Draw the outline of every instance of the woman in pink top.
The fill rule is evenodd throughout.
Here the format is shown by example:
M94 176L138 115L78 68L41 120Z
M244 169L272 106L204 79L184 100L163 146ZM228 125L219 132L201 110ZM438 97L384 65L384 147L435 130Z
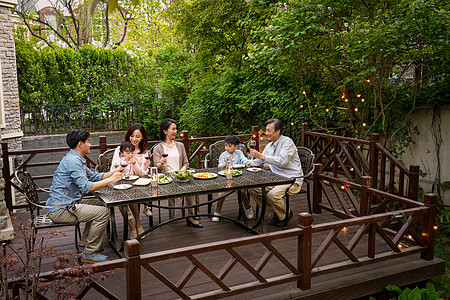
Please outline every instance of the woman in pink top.
M139 175L147 173L150 163L150 159L145 159L146 155L148 138L143 125L136 123L130 126L127 131L124 140L129 141L134 145L135 149L131 165L127 168L130 168L131 175ZM134 225L130 219L128 223L130 230L130 239L135 239L140 234L144 232L139 215L139 209L138 204L131 204L129 206L135 221ZM116 148L111 165L111 171L120 166L120 146ZM150 208L145 205L144 212L148 217L152 215Z

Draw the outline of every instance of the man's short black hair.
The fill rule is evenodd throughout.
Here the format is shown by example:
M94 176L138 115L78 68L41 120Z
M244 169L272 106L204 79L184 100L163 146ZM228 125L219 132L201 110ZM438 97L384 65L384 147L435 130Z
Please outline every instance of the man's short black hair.
M236 146L240 144L240 140L237 136L233 135L228 135L225 139L225 143L227 143L231 145L235 145Z
M273 124L274 128L275 131L280 130L280 135L282 131L282 124L281 120L277 119L270 119L265 122L266 127L269 124Z
M86 131L80 130L73 130L69 132L66 137L66 142L68 146L72 149L76 148L76 147L80 141L84 143L88 138L89 140L90 133Z
M123 152L127 150L131 151L135 151L135 147L130 141L126 140L127 141L123 141L120 145L120 152Z

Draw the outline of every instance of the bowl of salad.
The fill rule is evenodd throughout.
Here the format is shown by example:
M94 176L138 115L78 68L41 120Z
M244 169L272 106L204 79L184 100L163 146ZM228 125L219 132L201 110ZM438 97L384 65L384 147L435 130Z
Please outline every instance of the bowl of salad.
M179 182L185 182L189 181L189 180L192 176L193 172L192 171L184 170L180 170L178 171L174 171L173 173L173 177Z

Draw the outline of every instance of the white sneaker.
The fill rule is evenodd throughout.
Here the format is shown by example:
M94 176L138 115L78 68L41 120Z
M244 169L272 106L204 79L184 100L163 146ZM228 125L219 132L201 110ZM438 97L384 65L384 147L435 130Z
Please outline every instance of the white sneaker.
M214 212L214 217L212 219L213 222L217 222L221 220L220 219L221 213Z
M134 220L134 216L132 215L131 211L128 211L128 221L130 221Z
M153 214L150 208L151 207L146 206L143 211L145 215L149 217L153 216Z
M244 210L246 218L250 220L254 218L254 214L252 209L251 207L247 209L244 208Z

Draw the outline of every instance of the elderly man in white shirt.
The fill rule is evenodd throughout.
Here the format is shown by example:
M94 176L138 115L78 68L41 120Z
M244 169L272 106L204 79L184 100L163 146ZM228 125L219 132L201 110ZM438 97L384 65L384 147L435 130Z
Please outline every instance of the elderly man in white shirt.
M288 137L281 135L282 123L279 119L270 119L265 122L266 128L266 138L270 141L261 153L254 149L250 149L250 153L255 159L248 161L247 166L258 166L265 162L270 168L273 173L291 178L303 176L303 173L296 146L292 140ZM297 178L293 185L283 185L266 187L267 195L267 200L266 211L267 215L274 214L268 225L276 225L280 227L285 227L293 216L292 210L286 217L286 211L285 202L283 198L287 189L290 187L288 194L295 194L300 191L303 182L303 178ZM249 189L249 191L253 199L261 206L262 200L262 188Z

